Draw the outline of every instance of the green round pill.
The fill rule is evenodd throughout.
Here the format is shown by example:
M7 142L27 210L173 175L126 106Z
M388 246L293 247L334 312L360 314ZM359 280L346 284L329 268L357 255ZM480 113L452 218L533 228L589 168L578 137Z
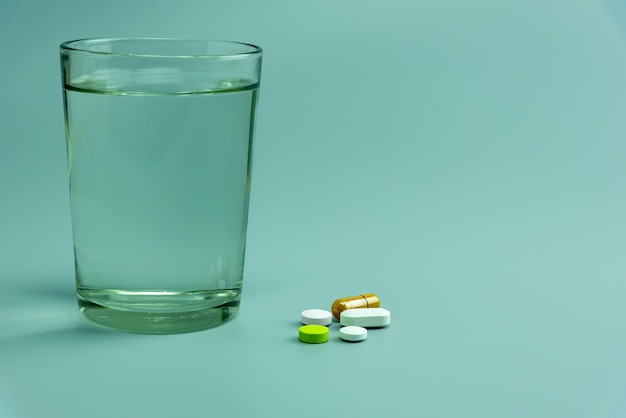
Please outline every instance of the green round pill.
M303 342L308 343L314 344L327 342L329 337L329 333L328 328L324 326L311 324L312 325L304 325L299 328L299 340Z

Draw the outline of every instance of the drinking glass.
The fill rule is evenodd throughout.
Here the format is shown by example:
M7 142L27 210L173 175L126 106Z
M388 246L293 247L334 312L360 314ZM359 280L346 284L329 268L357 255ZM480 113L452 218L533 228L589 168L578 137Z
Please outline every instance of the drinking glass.
M254 125L260 78L262 50L255 45L226 41L168 39L82 39L63 43L60 47L78 308L88 320L107 327L138 333L173 333L197 331L218 325L236 315L241 298L252 159Z

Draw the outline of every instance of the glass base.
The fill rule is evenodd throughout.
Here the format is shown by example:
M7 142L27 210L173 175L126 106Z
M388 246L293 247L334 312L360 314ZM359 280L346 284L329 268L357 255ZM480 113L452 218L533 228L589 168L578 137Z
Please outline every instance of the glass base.
M219 325L234 317L238 310L241 296L241 289L227 289L208 291L180 292L162 291L138 291L90 289L78 289L77 293L79 310L84 317L91 322L108 328L135 333L158 334L168 334L194 332L214 327Z

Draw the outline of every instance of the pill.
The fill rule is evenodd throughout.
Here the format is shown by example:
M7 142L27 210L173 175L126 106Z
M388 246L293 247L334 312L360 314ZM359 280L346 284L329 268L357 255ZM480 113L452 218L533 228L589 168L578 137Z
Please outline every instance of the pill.
M345 326L349 326L351 325L365 327L382 327L390 324L390 313L388 310L381 308L368 308L364 309L351 309L343 311L340 316L340 323Z
M304 325L299 328L299 340L303 342L312 344L323 343L328 341L329 332L327 327L319 325L311 324L309 325Z
M367 329L359 326L345 326L340 329L340 338L346 341L355 342L365 340L367 337Z
M365 294L342 298L335 300L332 306L331 310L334 317L338 320L340 319L340 314L345 310L359 308L375 308L380 307L380 299L376 294L370 293L369 294Z
M331 313L325 310L319 309L309 309L301 312L301 322L306 325L310 324L323 325L328 325L332 323L332 318Z

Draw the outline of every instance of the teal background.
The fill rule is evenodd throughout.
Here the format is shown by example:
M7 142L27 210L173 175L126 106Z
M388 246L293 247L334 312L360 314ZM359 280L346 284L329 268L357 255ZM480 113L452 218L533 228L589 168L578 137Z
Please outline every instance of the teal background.
M171 1L0 0L0 417L199 417L216 416L301 417L354 415L367 416L447 418L626 418L626 163L626 3L616 0L462 0ZM145 336L97 330L81 323L76 316L58 46L63 41L85 37L124 37L128 36L212 38L252 42L265 48L257 131L246 271L241 312L233 322L205 332L168 336ZM355 344L341 343L335 323L328 344L308 345L297 342L299 312L308 308L329 308L334 299L364 292L376 292L393 315L391 327L371 331L367 341Z

